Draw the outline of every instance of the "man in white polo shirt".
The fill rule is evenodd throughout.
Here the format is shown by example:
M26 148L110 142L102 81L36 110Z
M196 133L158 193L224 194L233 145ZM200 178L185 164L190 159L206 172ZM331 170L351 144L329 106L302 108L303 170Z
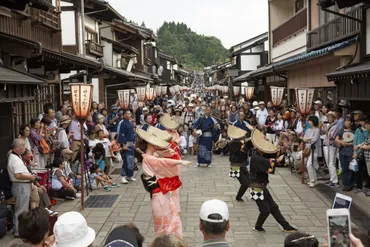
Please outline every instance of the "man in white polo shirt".
M21 158L21 156L25 151L25 141L19 138L13 141L12 146L12 150L8 157L8 164L7 168L12 185L12 195L16 200L14 216L14 236L18 238L18 217L24 212L28 211L29 207L29 203L31 192L31 182L35 180L36 176L31 174L28 170Z
M260 128L263 128L265 124L267 116L268 116L268 112L266 108L265 109L265 105L264 101L260 101L259 104L259 108L261 108L257 111L256 116L257 122Z

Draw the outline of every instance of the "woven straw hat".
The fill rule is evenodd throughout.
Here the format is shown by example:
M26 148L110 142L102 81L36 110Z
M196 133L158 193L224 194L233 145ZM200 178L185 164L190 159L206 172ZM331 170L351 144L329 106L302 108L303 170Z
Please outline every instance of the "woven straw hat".
M277 153L279 150L273 143L265 139L265 137L263 134L263 133L256 129L253 129L252 133L251 138L253 144L256 148L264 153L270 154Z
M233 139L239 139L243 137L247 134L247 132L240 128L230 125L229 127L228 125L228 131L227 129L228 133L227 131L229 137Z
M153 135L167 142L171 141L173 137L168 133L167 132L155 127L151 126L149 128L148 126L147 132L148 132Z
M170 144L162 139L159 138L155 136L148 132L141 129L137 129L136 132L139 137L150 144L151 144L160 148L165 148L169 146Z
M172 119L170 115L169 114L165 114L161 117L160 117L159 121L161 125L163 125L166 129L175 130L179 127L178 123Z

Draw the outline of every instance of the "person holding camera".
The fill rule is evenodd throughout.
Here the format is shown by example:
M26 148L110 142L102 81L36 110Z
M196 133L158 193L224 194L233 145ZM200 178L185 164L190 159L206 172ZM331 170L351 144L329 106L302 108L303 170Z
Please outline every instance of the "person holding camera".
M26 151L26 145L23 139L18 138L13 141L12 146L12 150L8 158L8 163L7 168L12 185L12 192L13 196L16 200L14 215L13 222L14 220L14 236L17 237L19 236L18 227L18 218L23 212L27 212L29 209L29 205L31 193L31 183L36 180L36 175L31 174L22 160L21 155Z

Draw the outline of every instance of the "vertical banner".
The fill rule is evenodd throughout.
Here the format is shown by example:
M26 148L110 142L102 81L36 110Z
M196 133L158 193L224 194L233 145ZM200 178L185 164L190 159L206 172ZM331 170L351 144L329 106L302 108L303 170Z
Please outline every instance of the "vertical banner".
M238 86L234 86L233 89L234 96L238 96L240 92L240 87Z
M167 86L162 86L162 94L164 97L167 93Z
M140 89L140 93L141 101L145 101L146 95L146 87L141 87Z
M270 87L272 103L275 106L279 106L281 105L284 93L284 87L278 87L272 86Z
M312 106L314 93L314 89L301 88L297 88L295 89L296 93L296 99L298 106L299 111L302 115L306 115L309 113Z
M130 90L123 90L123 108L125 109L129 109L130 103Z

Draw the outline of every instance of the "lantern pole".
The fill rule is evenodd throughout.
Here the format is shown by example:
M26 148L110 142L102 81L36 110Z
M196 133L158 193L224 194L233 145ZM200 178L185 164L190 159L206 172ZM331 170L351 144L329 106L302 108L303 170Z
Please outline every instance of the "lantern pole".
M84 192L85 188L84 180L85 176L84 169L85 160L84 159L84 120L82 116L81 115L80 122L80 127L81 139L80 154L81 172L81 210L84 210L84 199L85 195Z

